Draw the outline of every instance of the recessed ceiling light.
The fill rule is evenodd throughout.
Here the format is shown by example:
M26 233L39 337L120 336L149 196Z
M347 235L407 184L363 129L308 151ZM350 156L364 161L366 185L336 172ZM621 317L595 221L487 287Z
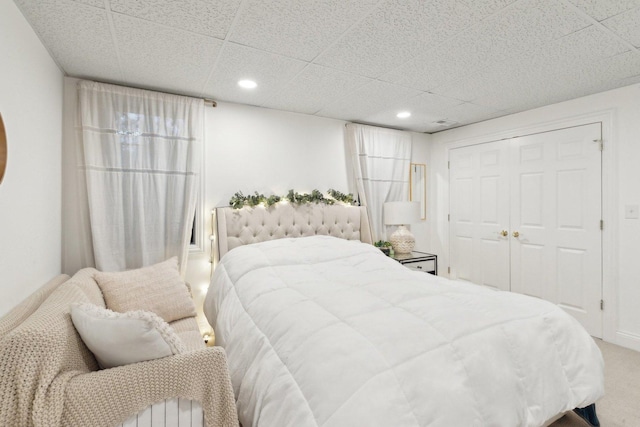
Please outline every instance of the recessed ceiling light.
M243 88L248 89L253 89L257 87L257 83L255 81L251 80L240 80L239 82L238 80L238 85Z
M407 111L402 111L397 114L397 117L402 119L407 118L411 116L411 113Z

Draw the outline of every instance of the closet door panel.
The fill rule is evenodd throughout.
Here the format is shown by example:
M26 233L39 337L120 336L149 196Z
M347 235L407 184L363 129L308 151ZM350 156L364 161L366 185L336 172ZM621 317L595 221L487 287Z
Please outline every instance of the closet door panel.
M601 297L601 154L599 146L601 132L600 123L516 138L510 142L511 190L511 290L545 299L559 305L581 322L591 334L598 337L602 336L602 319L599 305Z
M515 256L513 261L516 265L513 269L513 275L517 275L512 283L512 291L532 296L541 297L546 293L546 289L545 284L548 279L545 273L545 265L547 261L545 255L545 246L540 244L528 243L523 241L520 245L520 249Z
M548 269L555 261L547 249L555 245L547 239L553 239L553 235L547 232L549 211L555 209L553 197L549 197L550 185L547 173L549 147L545 146L544 139L523 137L510 140L510 172L512 183L510 199L511 213L510 237L511 241L511 291L550 300L551 294L549 284L550 277Z
M602 317L600 302L602 294L601 211L601 153L599 147L602 127L599 123L455 149L450 151L450 209L451 277L504 290L510 290L547 300L557 304L580 321L591 334L597 337L602 336ZM501 234L505 230L509 232L506 237Z
M450 205L451 219L451 277L503 290L509 290L509 257L508 238L500 233L507 229L509 221L508 196L508 158L503 140L474 146L455 149L450 153L450 170L451 196Z

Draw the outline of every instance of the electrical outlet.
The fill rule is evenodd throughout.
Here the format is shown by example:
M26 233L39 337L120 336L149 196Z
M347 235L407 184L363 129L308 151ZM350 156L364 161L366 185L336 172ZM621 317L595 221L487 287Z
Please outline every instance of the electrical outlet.
M625 219L639 219L640 217L640 209L638 205L626 205L625 208Z

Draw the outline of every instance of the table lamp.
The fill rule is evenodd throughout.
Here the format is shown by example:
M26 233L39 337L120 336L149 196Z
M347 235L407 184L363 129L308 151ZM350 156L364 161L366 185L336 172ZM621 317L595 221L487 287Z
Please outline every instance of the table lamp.
M415 248L415 238L411 232L406 228L406 225L418 222L420 218L420 202L402 202L388 202L384 204L384 220L386 225L398 225L398 228L393 232L389 238L395 253L400 254L410 253Z

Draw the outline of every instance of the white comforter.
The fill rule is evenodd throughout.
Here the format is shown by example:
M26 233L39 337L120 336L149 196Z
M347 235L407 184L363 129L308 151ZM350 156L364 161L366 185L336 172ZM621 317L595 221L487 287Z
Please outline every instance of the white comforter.
M593 403L603 395L603 360L597 347L578 322L551 303L518 294L495 291L410 270L383 255L377 248L357 242L321 236L276 240L237 248L228 253L217 267L205 303L205 314L215 328L216 342L226 350L242 426L328 426L443 426L447 427L494 426L538 426L559 413Z

